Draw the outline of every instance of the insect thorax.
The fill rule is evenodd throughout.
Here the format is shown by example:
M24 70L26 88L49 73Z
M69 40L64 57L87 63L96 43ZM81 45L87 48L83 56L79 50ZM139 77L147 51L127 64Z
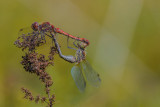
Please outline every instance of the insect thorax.
M79 48L76 53L76 59L78 63L79 63L85 59L86 54L85 50L83 50Z

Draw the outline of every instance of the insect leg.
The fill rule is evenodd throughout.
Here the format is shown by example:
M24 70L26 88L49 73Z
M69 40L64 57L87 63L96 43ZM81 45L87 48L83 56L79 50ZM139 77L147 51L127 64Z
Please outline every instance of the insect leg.
M68 43L69 43L69 35L67 38L67 48L75 50L77 50L77 49L70 47ZM74 42L75 42L75 41L74 40Z
M59 56L63 59L69 62L73 63L77 62L77 61L76 57L75 57L71 55L67 56L63 55L60 49L60 47L55 37L56 35L55 33L55 35L51 33L51 35L54 37L52 38L58 51Z

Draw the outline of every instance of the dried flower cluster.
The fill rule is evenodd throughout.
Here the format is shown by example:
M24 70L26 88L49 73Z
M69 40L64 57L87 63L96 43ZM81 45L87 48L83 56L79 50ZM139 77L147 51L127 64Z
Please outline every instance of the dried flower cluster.
M31 100L30 101L34 100L34 97L33 97L31 92L29 90L22 87L21 89L24 94L25 92L25 94L24 98L27 99Z
M17 40L15 41L15 45L20 48L22 48L22 50L25 50L27 47L29 52L30 50L31 52L35 50L36 47L40 47L39 46L44 44L45 42L45 40L41 39L37 34L36 32L32 32L32 33L23 34L19 36Z
M27 89L23 88L21 88L22 92L25 93L24 99L29 99L31 101L35 101L37 104L40 100L43 103L47 103L48 107L52 107L55 101L54 98L55 98L54 94L51 94L50 91L50 87L52 86L53 82L51 76L45 71L46 69L49 65L53 65L54 56L57 52L57 50L56 48L52 46L50 49L51 49L49 53L48 58L45 57L45 55L37 53L36 51L37 47L39 47L47 42L45 40L40 37L42 36L36 33L38 32L31 32L33 33L24 34L19 37L18 38L15 42L15 44L17 47L22 48L22 51L27 50L27 52L25 52L25 56L22 56L22 59L21 63L23 66L26 72L33 73L31 74L36 74L44 85L45 85L45 91L47 95L47 97L43 96L40 97L39 95L34 97L31 92Z

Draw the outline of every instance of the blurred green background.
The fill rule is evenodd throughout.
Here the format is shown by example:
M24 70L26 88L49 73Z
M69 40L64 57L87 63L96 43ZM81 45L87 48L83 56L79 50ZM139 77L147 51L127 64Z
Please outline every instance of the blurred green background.
M43 86L36 76L30 74L25 71L20 63L21 57L24 53L18 48L13 45L14 42L17 38L19 29L26 27L30 27L32 23L36 21L41 22L48 21L57 27L58 27L71 34L89 39L90 45L87 49L87 59L91 64L95 70L99 73L102 80L101 86L99 88L95 88L87 84L86 92L82 93L79 92L71 76L70 71L74 64L69 63L61 59L56 54L54 65L47 68L47 71L52 75L54 83L51 91L56 95L55 107L160 107L160 0L9 0L0 0L0 50L0 107L43 107L46 105L36 104L24 99L20 88L24 86L32 91L33 95L45 95ZM61 51L66 55L70 54L74 55L75 51L65 48ZM62 39L58 39L62 42L66 41L66 37ZM44 51L45 47L43 47Z

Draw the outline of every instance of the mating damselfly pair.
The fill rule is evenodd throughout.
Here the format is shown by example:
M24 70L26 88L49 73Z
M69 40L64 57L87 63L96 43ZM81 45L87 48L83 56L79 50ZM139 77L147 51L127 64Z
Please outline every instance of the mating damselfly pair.
M25 37L24 36L28 37L26 36L34 35L35 38L36 36L39 40L44 42L45 44L46 40L45 37L47 36L51 38L54 43L56 48L57 48L58 53L61 58L71 63L75 63L71 70L71 74L76 84L76 85L81 92L82 92L85 90L86 84L86 79L92 86L97 87L99 87L101 80L98 73L95 71L86 59L86 47L90 44L88 40L84 38L80 38L69 34L60 29L55 27L51 24L49 22L45 22L40 24L38 22L34 22L31 26L31 30L26 32L25 29L21 29L19 33L19 37L21 36ZM76 54L75 56L69 55L70 56L63 55L58 42L57 39L58 34L61 34L67 36L67 46L68 48L76 50ZM68 46L68 42L69 38L71 38L75 40L75 42L73 42L73 44L75 47L76 48L72 48Z

